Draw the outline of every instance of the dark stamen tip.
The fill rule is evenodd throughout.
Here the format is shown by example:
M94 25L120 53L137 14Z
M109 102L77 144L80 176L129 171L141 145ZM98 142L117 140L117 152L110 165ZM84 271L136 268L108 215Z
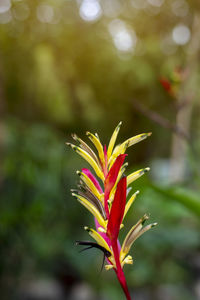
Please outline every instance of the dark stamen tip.
M148 167L144 169L144 173L148 172L149 170L150 172L150 168Z
M149 219L149 215L145 214L142 219L142 226L145 222L145 221Z
M84 225L84 230L88 231L89 233L91 231L89 227L85 226Z

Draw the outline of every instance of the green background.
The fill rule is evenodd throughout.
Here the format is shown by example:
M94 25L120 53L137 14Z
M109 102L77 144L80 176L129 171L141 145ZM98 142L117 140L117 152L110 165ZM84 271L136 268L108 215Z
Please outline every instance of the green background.
M139 196L128 214L125 226L121 233L121 239L130 227L145 213L150 213L150 222L158 222L158 226L137 240L131 251L134 262L133 266L125 266L125 272L131 293L137 300L198 300L200 296L200 182L199 170L200 144L199 64L200 46L200 5L197 1L175 0L132 0L92 1L99 10L99 16L90 21L82 19L80 12L84 1L56 0L17 0L9 1L3 0L0 4L0 209L0 279L1 299L40 300L87 300L120 300L124 297L113 271L100 271L103 257L96 249L81 253L74 244L76 240L89 240L88 234L83 229L84 225L93 225L93 219L89 212L70 196L70 189L75 187L78 181L76 170L89 166L64 144L72 141L71 134L75 132L86 141L85 131L98 132L103 144L108 144L110 136L119 121L124 121L117 142L143 132L153 132L152 136L128 150L128 172L150 166L151 171L133 183L133 191L140 190ZM110 30L113 20L123 25L131 36L137 36L136 45L126 51L119 50L114 43ZM183 40L189 29L190 37L182 45L173 37L174 29L183 24L187 30L181 34ZM169 80L172 92L167 92L159 81L163 78ZM183 170L175 176L179 166Z

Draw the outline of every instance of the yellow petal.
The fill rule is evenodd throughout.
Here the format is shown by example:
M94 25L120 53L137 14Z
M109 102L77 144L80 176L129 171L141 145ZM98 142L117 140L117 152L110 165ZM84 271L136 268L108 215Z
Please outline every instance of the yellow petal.
M138 195L139 191L138 191L134 193L126 204L123 218L124 219L128 211L132 204L135 200L137 195Z
M100 160L101 161L103 166L105 166L105 163L104 152L102 144L101 144L99 139L98 136L96 136L89 132L86 132L86 134L93 143L95 146L98 152Z
M92 167L96 173L98 177L102 179L103 182L105 178L103 173L100 169L96 162L94 160L87 152L82 149L81 148L69 143L66 144L68 145L73 149L89 163Z
M92 193L103 203L102 198L103 198L103 194L100 194L100 193L97 189L93 182L91 180L84 172L77 171L77 173L80 177L82 181L86 184Z
M153 133L143 133L138 135L137 135L128 139L124 142L121 144L116 146L114 149L112 156L111 156L108 164L110 169L112 165L113 164L116 157L120 154L124 154L127 148L145 139Z
M112 153L113 149L115 143L120 129L122 122L120 122L115 129L110 140L107 152L107 155L108 161Z
M100 164L98 159L96 155L92 149L81 139L75 134L72 134L72 138L79 143L79 147L81 148L89 154L94 160L98 165L100 168Z
M88 232L93 239L95 239L98 244L103 247L112 254L112 252L107 243L99 233L93 229L86 226L84 228L87 232L88 230Z
M127 143L127 147L129 147L145 139L150 136L151 136L152 133L151 132L149 133L143 133L135 136L128 139L124 142L121 144L121 148L123 149Z
M127 264L133 264L133 261L132 256L128 255L128 257L127 255L121 263L122 269L124 265Z
M127 176L127 186L129 185L134 181L150 170L150 168L146 167L148 168L141 169L134 172Z
M102 227L105 228L106 228L106 221L105 221L100 213L94 205L82 196L78 195L79 194L72 193L72 196L75 196L79 202L89 210L97 220Z
M114 268L114 266L110 264L111 265L105 265L105 267L106 271L110 270Z

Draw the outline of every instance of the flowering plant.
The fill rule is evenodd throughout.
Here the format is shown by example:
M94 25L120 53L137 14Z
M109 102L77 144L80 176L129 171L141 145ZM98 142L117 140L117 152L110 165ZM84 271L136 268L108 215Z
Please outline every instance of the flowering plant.
M135 136L116 146L115 144L121 124L121 121L114 131L110 140L108 147L102 145L98 135L87 132L86 134L94 145L98 153L98 155L82 140L75 134L72 135L73 139L79 144L78 146L68 143L66 143L88 162L99 179L96 178L90 170L85 168L76 172L80 177L79 190L72 190L72 195L76 197L78 201L92 213L95 219L96 230L89 227L83 227L96 242L82 241L78 241L77 244L82 245L87 245L86 249L94 247L99 249L103 252L107 262L105 266L106 270L114 269L118 279L128 300L131 300L123 270L124 265L133 263L132 256L128 254L131 247L137 238L157 224L155 223L145 226L143 226L148 217L146 214L130 229L121 247L118 238L120 229L124 226L123 223L125 217L136 197L138 191L131 195L126 203L126 199L131 189L129 186L132 182L149 170L149 168L141 169L132 173L126 177L124 173L128 164L123 162L127 155L125 152L127 148L147 138L152 133L145 133ZM100 178L101 184L99 182Z

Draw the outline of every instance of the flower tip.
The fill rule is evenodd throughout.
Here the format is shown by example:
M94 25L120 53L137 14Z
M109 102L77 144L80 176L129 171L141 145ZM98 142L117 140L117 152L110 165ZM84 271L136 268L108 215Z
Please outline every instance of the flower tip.
M152 134L152 132L150 132L146 134L148 135L146 136L151 136Z
M141 176L151 170L150 169L149 167L142 169L139 174L141 175L139 176Z
M70 143L66 142L66 145L70 147L76 151L78 147Z
M138 189L135 193L135 195L138 195L140 192Z
M133 260L131 255L128 255L124 260L122 264L124 265L125 264L130 264L128 265L132 264L131 265L133 264Z
M77 141L78 140L78 136L74 133L71 134L71 135L73 139Z
M117 126L117 127L118 132L122 124L122 122L121 120Z
M90 230L88 226L84 226L84 230L85 230L89 232Z
M91 134L88 130L86 133L87 136L91 136Z
M151 223L151 228L155 227L155 226L159 224L156 222L152 224Z
M122 229L124 226L125 225L121 223L120 225L120 229Z
M113 267L113 265L109 264L111 265L105 265L105 267L106 271L111 270Z
M145 222L145 221L149 219L149 215L145 214L142 219L142 226Z

